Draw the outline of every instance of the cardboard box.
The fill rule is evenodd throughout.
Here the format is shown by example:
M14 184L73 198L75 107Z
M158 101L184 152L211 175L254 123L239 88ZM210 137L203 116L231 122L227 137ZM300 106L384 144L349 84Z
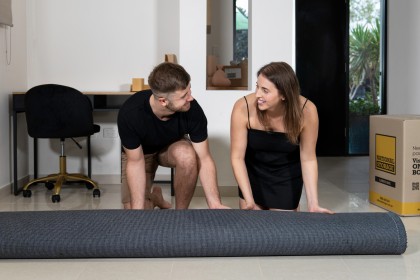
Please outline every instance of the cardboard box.
M232 66L224 66L223 69L225 73L227 78L231 81L231 86L234 87L247 87L248 85L248 73L247 64L242 64L244 65Z
M165 60L163 61L168 62L169 62L177 64L177 58L175 54L165 54Z
M420 215L420 115L376 115L370 117L370 175L369 182L370 186L369 197L369 201L378 206L403 216L413 216Z

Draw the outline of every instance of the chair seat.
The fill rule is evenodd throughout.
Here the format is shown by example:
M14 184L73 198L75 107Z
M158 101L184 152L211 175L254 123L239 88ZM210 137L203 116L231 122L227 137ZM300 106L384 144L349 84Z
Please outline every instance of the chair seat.
M94 124L94 133L98 133L100 130L100 126L96 124Z

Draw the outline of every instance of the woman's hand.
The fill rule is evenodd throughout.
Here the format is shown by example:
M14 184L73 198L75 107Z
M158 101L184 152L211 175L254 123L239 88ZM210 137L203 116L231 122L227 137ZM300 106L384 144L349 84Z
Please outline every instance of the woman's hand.
M245 201L245 205L243 207L244 210L260 210L259 206L258 208L254 201Z
M309 212L320 213L330 214L334 214L334 212L328 209L320 207L321 206L317 206L315 207L311 207L307 210L309 210Z
M259 210L259 208L255 203L255 201L251 198L247 200L240 198L240 209L245 210Z
M231 209L231 207L229 207L221 203L216 204L218 205L213 205L209 208L212 209Z

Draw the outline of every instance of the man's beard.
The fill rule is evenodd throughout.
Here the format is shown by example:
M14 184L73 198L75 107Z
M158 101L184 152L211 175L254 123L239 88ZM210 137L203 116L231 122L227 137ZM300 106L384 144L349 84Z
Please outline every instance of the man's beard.
M175 113L176 112L185 112L189 110L190 108L189 103L184 104L183 106L179 107L175 107L172 102L168 102L167 107L166 105L167 109L168 109ZM188 104L188 106L186 105Z

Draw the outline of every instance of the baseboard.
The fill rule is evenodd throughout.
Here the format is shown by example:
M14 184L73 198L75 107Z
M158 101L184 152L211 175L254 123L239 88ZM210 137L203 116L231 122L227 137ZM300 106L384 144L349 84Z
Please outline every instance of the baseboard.
M0 194L1 196L13 194L12 187L13 182L9 184L5 185L1 187L0 188ZM30 177L28 176L24 176L24 177L18 180L18 189L24 188L22 187L29 181Z
M0 196L3 197L11 194L12 193L11 188L11 184L7 184L9 185L5 185L1 187L0 188Z
M108 174L94 174L93 176L92 174L92 179L100 185L103 184L121 184L121 176L118 174L112 174L114 175Z
M100 184L117 184L117 185L121 184L121 175L93 175L91 178ZM238 188L235 186L219 186L219 192L222 197L238 197ZM157 174L155 180L158 185L170 185L170 175L161 174ZM194 197L204 197L205 195L203 187L200 185L198 185L194 193Z
M93 176L92 174L92 179L98 183L99 184L121 184L121 175L117 174L94 174ZM157 174L155 180L164 183L170 183L170 175L161 175Z
M91 178L95 181L100 185L102 184L119 185L121 184L121 176L118 174L94 174ZM222 197L234 197L238 196L238 188L235 186L219 186L219 192ZM163 185L170 185L170 175L161 174L157 174L155 180L159 182L158 184ZM0 195L7 195L12 193L11 188L11 183L0 188ZM194 197L204 197L205 195L203 187L200 185L198 185L194 193ZM19 180L18 184L21 189L25 183L26 184L30 178L30 176L26 176ZM39 176L45 176L44 174Z
M219 186L219 192L221 197L237 197L238 195L238 188L233 186ZM205 195L204 190L202 186L197 186L195 191L194 193L194 197L204 197Z

